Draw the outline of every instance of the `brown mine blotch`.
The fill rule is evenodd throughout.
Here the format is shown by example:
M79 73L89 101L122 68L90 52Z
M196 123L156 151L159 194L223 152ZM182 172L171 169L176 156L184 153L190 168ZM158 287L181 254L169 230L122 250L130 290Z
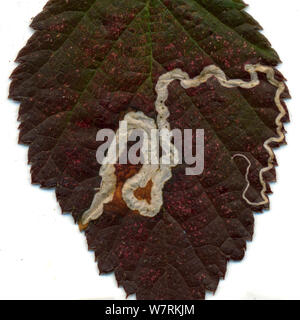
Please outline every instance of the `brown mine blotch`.
M79 221L78 224L80 232L85 231L87 228L89 224L87 224L83 225L81 221Z
M119 213L120 215L124 215L130 213L137 213L139 212L134 212L129 208L128 207L122 196L122 190L124 185L127 180L135 175L140 171L141 167L141 165L137 165L127 164L126 165L120 164L116 164L115 167L115 172L117 179L117 184L113 199L110 203L104 205L104 211L107 212Z
M151 193L153 185L153 183L151 179L146 186L147 187L142 188L138 188L134 193L134 196L139 200L146 200L149 205L151 202Z

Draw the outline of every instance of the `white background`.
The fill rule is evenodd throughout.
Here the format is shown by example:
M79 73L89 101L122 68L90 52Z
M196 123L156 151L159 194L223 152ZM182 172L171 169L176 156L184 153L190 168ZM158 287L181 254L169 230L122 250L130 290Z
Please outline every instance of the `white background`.
M93 254L88 252L85 237L78 230L69 216L62 216L53 191L45 191L31 185L29 169L27 162L27 148L17 144L18 135L17 104L7 99L9 82L8 78L15 66L14 59L32 33L28 26L31 18L40 12L47 0L11 0L0 2L0 127L1 136L0 181L0 299L124 299L125 295L122 288L118 288L113 275L99 277ZM276 151L279 164L278 181L273 187L274 194L271 198L271 210L255 217L256 223L254 241L248 244L245 260L238 263L229 262L226 280L221 282L215 295L209 294L207 299L300 299L300 218L299 201L300 179L299 166L300 110L300 87L299 74L300 48L299 41L300 19L300 0L247 0L250 7L248 12L256 18L265 29L264 33L278 52L284 64L279 68L288 79L288 83L293 99L288 104L292 123L286 126L288 146Z

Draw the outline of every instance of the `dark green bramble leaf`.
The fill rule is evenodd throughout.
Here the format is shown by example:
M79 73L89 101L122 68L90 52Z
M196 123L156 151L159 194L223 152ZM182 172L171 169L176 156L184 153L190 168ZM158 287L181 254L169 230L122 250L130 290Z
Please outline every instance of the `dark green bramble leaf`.
M19 65L12 75L10 98L21 102L19 113L20 127L20 143L29 145L29 162L31 166L32 182L44 188L55 188L62 211L71 213L76 222L80 222L83 213L90 208L94 196L101 183L96 155L99 144L96 140L97 130L104 128L118 129L119 121L130 110L139 110L155 120L156 83L161 75L176 68L180 68L192 77L199 75L206 66L215 65L224 71L228 78L249 82L249 73L245 71L245 64L275 66L280 62L278 56L261 33L258 23L244 11L245 4L240 0L51 0L30 25L37 31L20 52L17 59ZM283 78L276 70L273 85L263 72L258 72L260 83L251 89L224 88L215 77L193 89L183 89L178 80L170 83L167 104L171 114L169 120L172 128L205 128L205 170L201 176L188 176L184 174L185 164L174 168L172 179L164 186L164 203L159 214L152 218L144 217L129 210L120 199L105 207L103 215L89 224L85 231L90 249L94 250L101 273L115 272L119 284L130 294L136 293L138 299L203 299L206 291L215 291L220 278L224 278L228 259L239 260L243 258L247 240L251 240L253 233L253 212L268 208L268 201L263 201L260 174L270 163L270 154L264 143L270 140L270 146L276 147L285 142L283 136L276 139L281 122L289 121L283 99L289 96L287 89L282 90L279 101L282 105L280 124L276 123L279 112L275 97L279 89L275 84L282 84ZM275 181L274 158L270 167L263 175L263 181L266 185L266 194L271 192L268 182ZM121 180L128 177L128 167L120 166L117 170ZM250 186L245 190L248 178Z

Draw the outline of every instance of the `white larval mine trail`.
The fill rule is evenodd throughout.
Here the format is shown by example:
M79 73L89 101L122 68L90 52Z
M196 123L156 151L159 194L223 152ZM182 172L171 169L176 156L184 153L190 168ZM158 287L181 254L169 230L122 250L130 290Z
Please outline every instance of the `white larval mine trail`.
M281 96L285 89L285 84L275 79L274 68L258 64L256 65L246 65L245 70L251 75L251 80L248 82L238 79L234 79L228 80L224 72L217 66L211 65L203 69L200 75L191 79L188 74L180 69L175 69L162 75L159 79L156 86L157 98L155 104L157 115L156 122L141 112L131 112L127 113L124 119L128 124L128 136L135 129L142 129L150 136L151 129L161 129L171 130L168 118L170 114L168 109L165 104L168 98L168 87L174 80L179 80L182 87L186 89L198 86L208 81L211 77L215 77L221 85L227 88L235 88L239 87L245 89L254 88L260 84L258 76L258 72L266 74L268 81L277 88L274 100L279 111L276 121L277 129L277 136L269 139L264 142L264 148L269 152L268 166L262 169L259 174L260 182L262 186L261 195L263 201L257 202L251 202L247 197L247 192L250 186L248 176L251 165L250 161L244 154L235 154L233 158L240 157L244 158L248 163L248 167L245 176L246 186L242 196L245 201L250 205L257 207L268 203L269 200L266 194L267 188L263 175L274 167L274 162L275 156L270 144L274 142L279 143L283 141L284 137L282 119L287 114L281 102ZM150 218L156 216L159 212L163 204L163 189L165 184L172 176L172 168L177 165L178 152L174 145L171 144L170 156L171 160L171 164L165 164L161 156L159 164L144 164L139 172L134 176L126 181L122 190L122 195L123 199L131 210L136 210L142 215ZM100 170L100 175L102 179L101 185L99 190L95 195L90 208L83 215L81 224L85 225L101 216L103 212L104 205L112 201L116 190L117 180L115 173L115 168L112 162L114 155L113 149L110 148ZM152 180L151 200L149 204L146 200L140 200L135 197L134 192L140 188L144 188ZM170 140L166 142L166 136L162 136L160 141L161 145L169 144ZM119 146L118 135L118 131L115 140L116 145ZM144 143L149 144L149 140L145 138ZM144 156L151 156L150 154ZM156 151L158 155L158 149Z

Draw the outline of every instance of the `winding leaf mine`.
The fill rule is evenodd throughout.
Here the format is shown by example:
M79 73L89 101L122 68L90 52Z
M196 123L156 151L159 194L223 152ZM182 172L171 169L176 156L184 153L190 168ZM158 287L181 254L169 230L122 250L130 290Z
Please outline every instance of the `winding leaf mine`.
M225 276L227 261L243 259L247 240L251 240L253 233L253 212L267 209L269 205L268 195L271 191L269 183L276 180L274 148L285 143L283 123L289 120L287 109L283 100L289 96L283 77L275 68L279 61L278 56L261 33L258 23L244 11L245 5L241 0L125 0L53 0L48 2L42 13L33 19L32 26L36 31L17 57L18 66L11 76L10 98L20 102L20 143L28 145L33 183L45 188L54 188L63 212L69 212L85 231L90 249L95 251L96 259L101 273L115 272L118 283L123 286L127 294L136 294L138 299L203 299L207 291L215 291L220 279ZM186 164L155 168L130 165L100 166L96 159L96 152L101 143L95 140L99 129L108 128L118 131L119 121L133 116L140 121L140 126L161 127L205 130L205 170L200 176L186 176ZM97 202L97 198L105 188L109 189L108 197ZM161 124L158 115L165 111ZM148 179L140 179L143 171Z

